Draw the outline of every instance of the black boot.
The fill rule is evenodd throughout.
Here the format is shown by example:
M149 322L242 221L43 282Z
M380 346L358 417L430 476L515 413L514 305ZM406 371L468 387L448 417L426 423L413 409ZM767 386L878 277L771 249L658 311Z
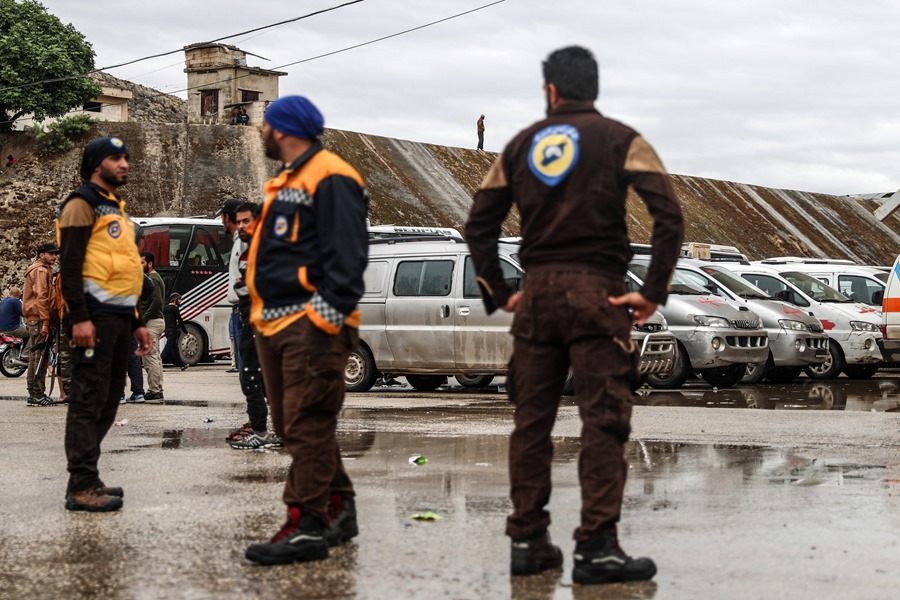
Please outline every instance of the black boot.
M336 546L357 536L359 532L354 498L350 496L344 496L340 494L332 494L328 505L330 524L326 533L326 542L329 547Z
M558 547L551 544L549 533L545 532L524 540L513 540L511 544L511 575L527 575L536 574L545 570L560 567L563 562L562 552Z
M279 532L267 543L249 545L245 555L247 559L263 565L270 565L322 560L328 557L328 547L325 539L326 525L318 518L304 513L301 507L291 506L288 509L288 519Z
M616 532L599 534L590 540L577 542L574 555L573 582L583 584L596 584L614 582L642 581L651 579L656 573L656 565L651 559L643 557L634 559L626 555L619 545Z

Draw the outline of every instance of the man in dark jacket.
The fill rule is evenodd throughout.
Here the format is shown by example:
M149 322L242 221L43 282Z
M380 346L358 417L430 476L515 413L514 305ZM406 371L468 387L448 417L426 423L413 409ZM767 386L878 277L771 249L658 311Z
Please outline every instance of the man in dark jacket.
M505 531L512 538L511 573L530 574L562 565L562 554L548 537L552 445L550 437L568 368L573 367L577 403L583 423L579 475L582 492L581 524L576 530L573 579L577 584L649 579L657 572L654 562L647 558L632 559L619 548L617 533L627 469L623 447L629 436L632 405L631 384L635 377L640 354L629 336L633 320L642 324L666 298L668 282L675 264L683 234L681 209L664 168L650 145L631 128L602 116L592 105L598 94L598 67L590 51L573 46L552 53L543 65L548 117L518 133L497 159L479 189L465 230L486 309L516 312L512 328L514 344L506 385L516 409L509 453L512 512ZM625 221L627 189L632 186L644 201L654 221L652 263L642 291L625 294L624 277L631 254ZM521 214L521 261L527 275L523 292L514 294L504 280L496 251L501 225L514 203Z
M179 332L187 334L188 332L181 316L179 307L181 295L177 293L171 293L168 299L168 303L163 309L165 325L165 331L166 345L162 355L162 363L170 362L184 371L188 368L181 356L178 343L179 337Z
M358 532L352 483L344 468L336 436L337 419L345 397L343 374L349 354L358 342L359 312L357 305L363 293L368 251L366 220L368 197L362 178L352 166L324 148L319 139L324 130L324 117L310 101L300 96L285 96L272 103L265 115L263 133L267 156L279 160L285 167L264 185L266 196L252 234L246 276L251 302L250 320L257 333L256 342L274 429L293 458L282 498L289 509L287 522L268 543L250 545L245 555L249 560L266 565L327 558L329 546L354 537Z

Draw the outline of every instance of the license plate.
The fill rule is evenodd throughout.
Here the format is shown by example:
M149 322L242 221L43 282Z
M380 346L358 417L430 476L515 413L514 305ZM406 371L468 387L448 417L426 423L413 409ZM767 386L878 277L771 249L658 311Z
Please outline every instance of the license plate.
M821 348L817 349L816 348L815 356L818 357L823 357L827 356L827 349Z

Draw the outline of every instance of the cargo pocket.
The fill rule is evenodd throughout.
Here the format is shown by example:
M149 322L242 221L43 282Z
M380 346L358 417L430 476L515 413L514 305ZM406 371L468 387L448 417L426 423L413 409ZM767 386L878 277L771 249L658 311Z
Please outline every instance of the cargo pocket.
M535 322L535 316L533 308L533 298L530 294L526 295L523 294L516 307L510 333L515 337L528 340L534 338Z
M566 301L569 308L572 312L572 337L594 336L599 335L615 336L627 341L630 337L630 319L626 307L619 307L611 306L608 302L608 295L605 290L591 289L586 290L577 288L566 291Z

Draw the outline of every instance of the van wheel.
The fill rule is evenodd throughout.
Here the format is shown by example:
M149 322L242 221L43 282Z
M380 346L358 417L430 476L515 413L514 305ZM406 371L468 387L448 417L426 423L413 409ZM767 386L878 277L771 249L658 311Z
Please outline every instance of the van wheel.
M849 365L845 367L843 372L851 379L868 379L872 377L881 366L881 363L875 363L873 364Z
M726 388L732 387L740 381L744 376L747 369L747 365L743 363L739 363L731 365L708 369L704 369L700 371L701 376L706 382L715 387Z
M688 355L683 345L679 342L677 345L677 355L672 373L667 375L651 374L647 375L647 383L652 387L657 389L676 388L680 388L685 382L692 372Z
M828 353L825 362L819 365L811 365L804 368L805 371L810 378L819 380L832 379L836 379L846 366L845 358L840 346L831 339L828 346Z
M422 391L433 391L443 385L447 382L447 377L444 375L406 375L405 377L410 385L417 390Z
M184 363L188 365L193 366L200 362L201 358L206 355L207 351L206 340L204 333L198 326L192 323L188 323L184 325L188 333L183 333L178 340L178 350Z
M350 353L345 368L345 373L344 378L347 391L356 392L366 392L372 388L377 378L377 372L374 361L370 351L365 347L361 345Z
M464 387L471 388L479 388L488 386L494 380L494 375L470 375L460 374L455 376L458 383Z
M774 366L774 361L771 352L768 355L766 362L760 365L756 364L746 364L745 372L741 381L742 383L753 384L761 382L765 378L767 374Z
M800 375L804 368L797 366L788 366L786 367L775 367L769 370L766 376L766 381L771 383L780 384L787 384L791 383Z

